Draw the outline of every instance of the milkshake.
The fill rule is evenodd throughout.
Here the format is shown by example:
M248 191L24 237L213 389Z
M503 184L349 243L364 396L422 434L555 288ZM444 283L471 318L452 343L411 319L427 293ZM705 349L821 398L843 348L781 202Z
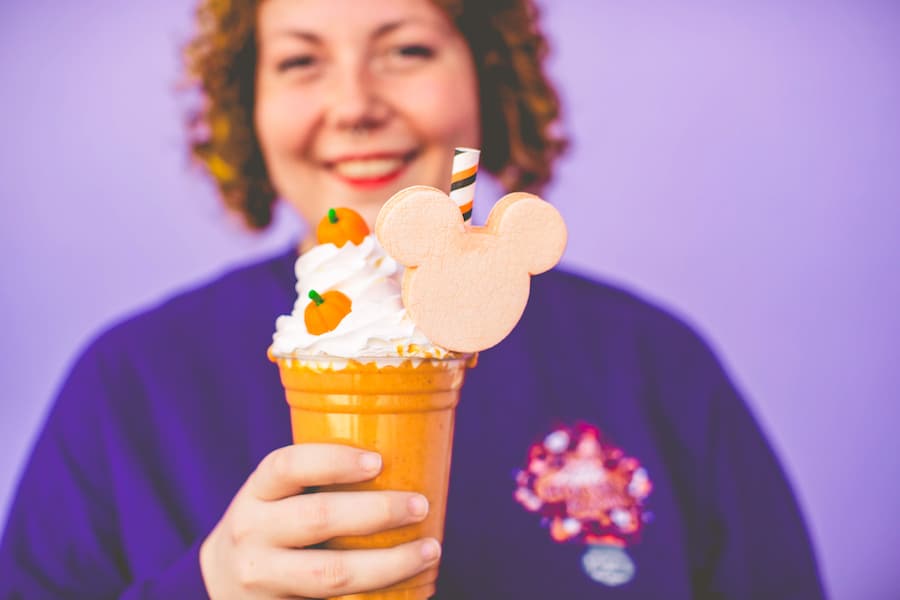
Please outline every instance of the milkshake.
M370 535L339 537L325 543L329 549L360 549L389 547L424 537L433 537L442 542L452 450L454 415L466 368L475 364L472 356L453 353L431 343L413 324L402 305L398 276L403 269L381 249L373 235L360 235L365 224L348 225L354 216L335 212L327 217L333 226L349 227L355 231L320 231L319 239L332 239L305 252L296 262L298 300L291 315L279 316L269 358L278 364L290 411L294 443L340 443L380 453L384 461L381 473L374 479L363 483L329 486L328 490L404 490L422 493L431 507L425 521ZM434 595L437 566L384 590L341 597L345 600L423 600Z
M408 490L425 494L432 508L424 522L372 535L336 538L326 543L330 548L355 549L388 547L422 537L442 538L451 460L455 409L467 367L473 366L476 353L495 346L514 328L524 312L530 289L530 277L547 271L560 260L566 243L566 226L558 211L538 197L527 193L508 193L493 206L484 227L470 224L478 150L456 149L449 196L435 187L415 186L399 191L384 203L375 224L378 242L359 215L348 209L331 209L316 229L320 244L299 258L296 265L298 299L292 314L279 317L269 356L278 364L290 407L294 440L298 443L338 442L381 453L384 470L372 481L333 488L347 490ZM435 594L436 567L384 590L345 597L360 600L423 600Z

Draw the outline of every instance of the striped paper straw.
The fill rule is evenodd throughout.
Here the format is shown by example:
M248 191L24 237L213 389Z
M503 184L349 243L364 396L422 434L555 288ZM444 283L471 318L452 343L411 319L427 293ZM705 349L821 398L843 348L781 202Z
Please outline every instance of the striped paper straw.
M469 148L456 148L454 152L451 179L450 198L455 201L461 212L465 223L469 223L472 215L476 178L480 154L480 150Z

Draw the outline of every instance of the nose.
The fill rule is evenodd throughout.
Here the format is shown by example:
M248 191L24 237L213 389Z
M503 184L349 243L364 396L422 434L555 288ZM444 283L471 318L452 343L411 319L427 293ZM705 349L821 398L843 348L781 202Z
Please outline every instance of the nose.
M390 110L381 95L377 77L363 66L354 65L340 70L336 78L329 110L329 120L332 127L350 132L358 132L376 129L385 123Z

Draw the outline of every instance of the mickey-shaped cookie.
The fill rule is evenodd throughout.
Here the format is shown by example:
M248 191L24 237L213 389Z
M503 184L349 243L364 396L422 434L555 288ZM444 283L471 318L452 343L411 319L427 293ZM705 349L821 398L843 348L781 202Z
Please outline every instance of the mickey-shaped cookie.
M406 268L402 286L403 302L412 320L433 343L457 352L475 352L495 346L510 333L522 315L530 293L530 277L551 269L561 259L568 233L561 215L553 206L532 194L520 192L508 194L495 204L484 227L466 227L457 205L441 190L425 186L415 186L399 191L382 207L375 225L376 235L387 253Z

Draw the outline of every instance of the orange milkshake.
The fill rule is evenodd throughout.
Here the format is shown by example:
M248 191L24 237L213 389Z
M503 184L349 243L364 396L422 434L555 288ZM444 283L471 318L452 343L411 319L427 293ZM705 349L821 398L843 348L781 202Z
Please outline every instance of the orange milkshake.
M455 354L431 343L409 318L401 301L398 277L403 270L379 245L359 216L351 210L332 209L316 230L320 244L298 258L296 265L298 299L291 314L279 317L268 358L278 364L289 407L294 443L340 443L380 453L384 465L376 479L357 484L328 486L327 490L392 490L421 492L429 501L429 513L423 522L369 535L333 538L323 545L337 549L364 549L390 547L427 536L442 541L449 479L455 411L466 368L474 364L474 356ZM359 600L423 600L434 595L438 566L384 590L344 597Z
M436 188L416 186L398 192L384 204L376 222L377 242L360 216L349 209L331 209L316 229L320 244L300 257L296 264L298 298L291 315L279 316L268 356L278 364L290 409L295 443L341 443L381 453L384 468L377 478L363 483L329 487L344 490L407 490L424 494L431 506L424 522L370 535L333 538L325 545L338 549L364 549L390 547L427 536L442 540L451 461L455 409L467 366L473 366L476 353L499 343L517 323L528 300L530 276L553 268L563 253L566 229L558 211L535 195L510 193L494 206L484 227L466 225L472 202L468 196L452 198ZM342 597L359 600L423 600L434 595L438 568L433 568L384 590ZM452 191L470 190L477 168L477 150L457 149Z

